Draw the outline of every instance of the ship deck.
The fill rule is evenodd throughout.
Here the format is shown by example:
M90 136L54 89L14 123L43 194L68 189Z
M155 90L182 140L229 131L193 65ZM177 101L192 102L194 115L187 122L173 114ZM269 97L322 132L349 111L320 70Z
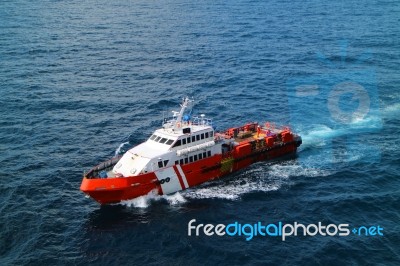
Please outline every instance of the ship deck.
M234 139L235 142L240 144L250 142L256 140L260 140L265 138L265 137L278 135L278 134L282 132L282 130L278 129L268 130L269 131L267 134L267 129L266 128L262 128L260 133L250 131L246 132L240 131L238 135Z

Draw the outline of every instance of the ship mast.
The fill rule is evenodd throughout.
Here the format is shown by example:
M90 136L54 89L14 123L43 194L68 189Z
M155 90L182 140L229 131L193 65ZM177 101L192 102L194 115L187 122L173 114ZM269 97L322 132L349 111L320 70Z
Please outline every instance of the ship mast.
M179 106L181 106L181 109L178 115L176 122L182 123L182 119L184 112L188 106L188 105L190 101L188 97L187 97L183 99L183 103Z
M182 104L180 104L181 108L179 112L175 111L171 111L173 112L173 119L169 121L164 123L164 128L171 128L174 130L178 129L182 127L183 117L184 117L184 113L190 102L193 102L193 100L190 100L189 97L184 97L183 100Z
M181 106L181 109L174 123L174 129L176 129L180 127L182 127L182 119L184 115L184 113L190 102L194 101L192 100L190 100L189 97L185 97L183 100L183 103L179 106Z

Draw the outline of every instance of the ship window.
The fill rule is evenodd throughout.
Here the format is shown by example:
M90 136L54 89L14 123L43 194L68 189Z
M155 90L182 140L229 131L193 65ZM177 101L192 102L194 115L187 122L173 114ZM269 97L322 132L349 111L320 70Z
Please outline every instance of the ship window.
M175 160L175 165L179 164L179 163L178 159L176 162Z
M198 156L199 156L199 159L200 161L203 157L201 152Z
M196 140L199 141L200 139L200 135L196 135Z
M188 144L191 143L191 138L189 137L188 136L187 141Z
M201 134L201 139L204 139L204 133Z
M162 137L157 136L157 137L154 141L158 142L161 138Z
M189 158L189 162L193 162L193 156L190 156Z
M203 152L203 158L206 158L207 156L206 152Z
M210 132L210 137L213 137L213 131Z
M154 140L157 136L153 134L150 138L150 140Z
M212 156L211 155L211 151L208 151L207 154L208 157Z
M170 160L164 160L164 167L166 167L169 161Z
M173 146L174 147L180 146L181 144L181 140L177 140Z
M189 163L188 162L188 158L185 158L185 164Z
M205 138L209 138L209 133L207 131L205 134Z
M195 136L192 136L192 142L195 142L196 141Z
M186 143L186 139L182 139L182 145L185 145Z
M164 143L168 140L166 138L162 138L159 142L163 144Z
M170 140L170 138L166 143L167 145L171 145L172 144L174 140Z
M182 159L180 159L180 163L181 165L184 164L184 160Z
M162 161L159 161L158 163L158 167L161 168L163 167Z
M196 155L194 155L194 161L197 161L198 160L198 156Z

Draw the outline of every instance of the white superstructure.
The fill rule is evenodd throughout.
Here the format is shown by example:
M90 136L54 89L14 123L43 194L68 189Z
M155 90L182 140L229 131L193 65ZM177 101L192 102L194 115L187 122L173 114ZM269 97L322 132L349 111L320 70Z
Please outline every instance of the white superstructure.
M110 172L108 172L108 177L119 176L136 176L143 173L151 172L174 165L181 165L190 163L221 153L221 147L222 143L214 141L214 131L211 119L205 118L205 115L191 118L185 111L191 101L186 97L183 101L180 112L173 112L173 117L164 123L162 128L156 130L147 141L133 148L126 152Z

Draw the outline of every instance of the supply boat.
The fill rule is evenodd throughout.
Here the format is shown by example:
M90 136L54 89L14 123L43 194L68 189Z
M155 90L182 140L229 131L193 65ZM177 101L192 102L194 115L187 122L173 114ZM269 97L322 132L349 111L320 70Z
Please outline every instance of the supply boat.
M164 119L162 128L155 130L148 140L132 148L122 155L113 158L96 166L84 174L80 189L101 204L110 204L132 199L151 193L162 195L174 193L226 175L244 168L258 161L269 160L288 155L293 155L302 142L301 137L293 133L288 127L278 128L269 123L261 124L255 122L247 123L242 126L230 128L224 132L215 132L211 118L206 118L204 114L193 118L187 111L188 105L193 101L186 97L183 101L180 112L173 112L173 116L169 119Z

